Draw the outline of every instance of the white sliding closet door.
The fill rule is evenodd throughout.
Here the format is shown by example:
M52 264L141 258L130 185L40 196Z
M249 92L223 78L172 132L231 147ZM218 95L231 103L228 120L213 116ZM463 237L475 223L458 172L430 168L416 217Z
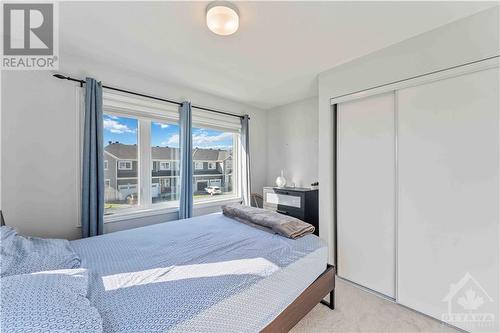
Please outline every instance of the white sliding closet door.
M497 68L473 73L401 90L397 94L398 142L398 236L398 302L436 318L473 332L498 331L499 307L499 186L499 73ZM496 327L479 328L478 324L470 323L452 322L446 317L449 309L454 313L493 313L496 317ZM450 284L455 284L455 290L450 290ZM450 305L444 298L450 295ZM480 284L484 290L479 289L476 282Z
M395 157L394 93L390 93L339 104L338 111L337 137L338 141L337 170L337 241L338 275L344 278L390 297L394 297L395 279Z

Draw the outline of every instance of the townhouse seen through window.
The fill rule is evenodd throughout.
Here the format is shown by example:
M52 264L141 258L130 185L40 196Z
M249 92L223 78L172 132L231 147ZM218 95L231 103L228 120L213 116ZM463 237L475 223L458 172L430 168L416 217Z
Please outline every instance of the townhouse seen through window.
M112 115L104 115L103 123L104 131L104 164L108 166L104 171L106 181L105 192L105 214L111 214L126 209L132 209L138 206L138 180L137 176L138 160L138 120L126 117L120 117Z
M237 133L223 131L204 128L197 128L193 127L192 133L193 151L193 160L195 164L193 172L193 188L195 201L214 200L221 196L236 195L236 191L232 163L237 140Z
M109 215L147 209L178 207L180 195L180 164L179 127L176 122L163 119L136 117L110 112L103 116L104 132L104 163L108 166L105 170L105 215ZM235 181L234 162L239 133L217 129L193 127L192 137L193 147L192 151L193 161L193 194L195 203L234 197L238 196L238 187ZM151 170L149 176L142 170ZM144 144L144 140L149 140L149 144Z

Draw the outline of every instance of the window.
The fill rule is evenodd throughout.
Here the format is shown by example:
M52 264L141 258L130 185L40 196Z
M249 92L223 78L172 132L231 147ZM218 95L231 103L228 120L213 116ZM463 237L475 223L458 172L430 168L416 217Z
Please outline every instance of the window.
M178 107L172 104L106 91L103 94L104 160L108 161L104 179L109 180L104 182L106 186L105 195L105 210L106 220L119 220L121 215L150 211L156 209L168 209L178 207L180 194L179 146Z
M238 187L235 181L235 174L231 168L224 167L231 163L237 153L237 143L239 139L239 134L232 130L223 131L222 129L201 128L193 126L192 143L193 141L193 160L204 161L208 162L195 162L195 169L193 175L193 184L194 198L195 202L217 200L238 196ZM204 170L203 166L204 163L208 164Z
M179 113L176 105L107 92L103 94L103 107L105 187L105 210L106 220L119 219L121 215L146 211L179 207L180 189L180 155L178 119ZM222 116L215 116L211 113L202 116L193 110L193 196L196 203L239 196L237 163L239 139L239 119L231 117L229 121ZM226 167L234 163L235 168Z
M118 169L121 170L131 170L133 169L132 165L132 161L118 161Z
M160 171L163 171L170 170L171 166L170 168L170 162L166 162L160 161L159 163Z
M105 164L105 215L109 215L137 207L139 202L139 193L137 189L138 181L137 167L133 168L136 163L138 152L138 123L137 119L126 117L117 116L109 114L104 114L103 118L104 136L104 150L105 158L114 161L116 170L111 170L109 162Z
M175 164L178 165L180 153L179 148L179 128L177 124L172 122L158 121L153 121L150 126L151 140L151 151L152 167L151 181L152 185L151 190L151 201L154 207L158 207L162 205L167 206L177 206L180 195L180 176L179 169L171 167Z

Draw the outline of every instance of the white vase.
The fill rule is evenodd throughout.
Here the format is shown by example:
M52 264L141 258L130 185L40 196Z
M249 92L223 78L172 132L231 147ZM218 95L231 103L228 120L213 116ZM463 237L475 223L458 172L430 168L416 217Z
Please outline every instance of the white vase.
M279 187L285 187L285 186L287 182L285 177L284 176L284 172L285 171L281 170L281 176L277 177L275 182L278 188Z

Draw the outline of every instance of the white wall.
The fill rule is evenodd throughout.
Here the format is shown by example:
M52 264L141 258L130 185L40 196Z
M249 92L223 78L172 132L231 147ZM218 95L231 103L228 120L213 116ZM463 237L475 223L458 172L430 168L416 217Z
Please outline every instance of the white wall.
M1 121L2 117L2 113L0 109L0 211L2 208L2 200L1 196L2 180L2 138L2 123ZM0 92L1 92L2 74L3 71L0 71ZM0 94L0 101L1 99L1 93Z
M48 71L4 71L2 77L2 116L1 129L2 159L1 163L2 183L2 207L7 224L17 227L20 232L32 235L50 237L61 237L73 239L80 237L78 206L78 172L77 117L76 94L78 83L54 79ZM190 100L193 104L202 105L239 114L250 114L250 124L252 181L253 191L261 192L266 180L266 116L264 111L201 92L150 79L128 69L112 68L112 64L104 64L67 55L61 55L60 72L83 78L88 75L102 81L106 84L177 100ZM140 221L114 222L106 225L106 230L110 231L178 218L176 213L167 215L152 217ZM206 213L219 209L215 207L202 210Z
M280 175L281 168L285 170L285 175L288 185L293 182L298 187L309 187L311 183L318 181L318 102L317 97L307 99L271 109L267 111L267 136L268 142L267 159L268 163L267 170L267 185L274 185L276 177Z
M358 91L442 69L495 56L500 54L500 32L499 7L495 7L412 38L361 58L337 67L320 74L318 79L319 135L319 171L320 193L320 236L330 244L330 260L332 263L334 254L333 233L334 205L334 122L330 99L341 95L353 93Z

